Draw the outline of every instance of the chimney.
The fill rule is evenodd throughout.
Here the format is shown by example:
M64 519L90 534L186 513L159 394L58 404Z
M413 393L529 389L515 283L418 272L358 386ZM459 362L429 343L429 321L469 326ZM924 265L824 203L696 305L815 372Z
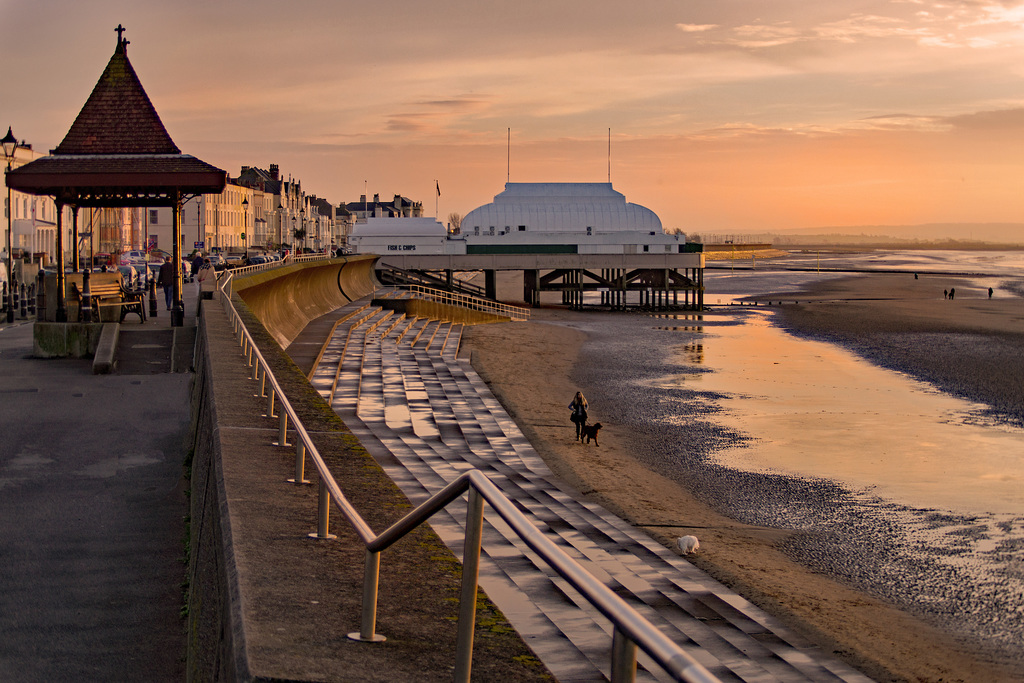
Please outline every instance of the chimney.
M359 201L364 204L366 203L366 195L361 193Z
M276 181L279 180L279 166L276 164L271 164L269 167L269 173L272 179Z
M241 169L240 175L243 175L250 170L250 166L242 166Z
M375 203L379 203L380 201L379 194L377 193L375 193L373 197L373 202Z

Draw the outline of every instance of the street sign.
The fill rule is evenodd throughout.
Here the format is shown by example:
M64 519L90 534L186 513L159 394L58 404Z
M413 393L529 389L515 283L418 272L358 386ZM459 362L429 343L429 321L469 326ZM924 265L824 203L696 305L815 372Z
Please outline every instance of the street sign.
M205 241L195 241L194 244L194 248L197 249L203 249L205 245Z

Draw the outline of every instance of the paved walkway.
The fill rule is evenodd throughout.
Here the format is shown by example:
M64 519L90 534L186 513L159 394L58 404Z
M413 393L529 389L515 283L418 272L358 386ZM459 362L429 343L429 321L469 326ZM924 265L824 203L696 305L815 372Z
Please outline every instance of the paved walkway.
M90 359L32 359L32 322L0 323L0 660L1 681L181 681L184 676L184 623L181 619L185 504L182 482L182 463L189 420L189 373L171 373L171 340L195 327L195 286L186 285L186 328L171 329L169 314L162 308L143 325L133 315L122 325L120 374L92 375Z
M483 469L527 515L573 557L670 636L723 681L867 681L864 676L822 652L637 529L597 505L578 499L558 482L467 361L457 357L461 327L438 321L412 320L359 301L338 312L342 316L311 381L413 502L418 503L469 468ZM608 673L612 628L580 595L549 569L493 514L486 515L480 584L560 682L604 680ZM461 558L465 504L436 515L431 525ZM640 680L660 680L665 677L655 666L653 672L640 672Z

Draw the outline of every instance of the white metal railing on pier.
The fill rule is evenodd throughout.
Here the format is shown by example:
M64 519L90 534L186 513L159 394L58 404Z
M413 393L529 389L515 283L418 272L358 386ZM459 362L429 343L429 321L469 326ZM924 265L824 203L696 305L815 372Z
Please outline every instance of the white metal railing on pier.
M493 301L470 295L450 292L418 285L397 285L393 289L400 289L417 295L421 298L427 299L472 310L487 312L508 317L513 321L524 321L529 319L530 313L528 308Z
M340 488L244 324L230 296L230 285L235 271L229 271L220 280L220 298L253 379L261 384L259 395L267 400L266 417L278 419L278 439L273 445L288 447L289 423L294 434L295 470L293 484L306 484L305 465L307 454L317 471L319 486L317 533L309 535L321 539L333 538L329 532L329 504L334 503L366 547L360 631L348 634L351 639L368 643L385 641L385 637L375 632L380 560L381 553L439 511L468 492L468 501L454 675L454 680L460 683L470 681L483 521L485 501L542 560L572 586L614 626L611 647L611 682L616 683L635 682L637 649L641 650L675 680L690 683L715 683L719 681L697 661L543 534L483 472L472 468L378 535L374 533Z

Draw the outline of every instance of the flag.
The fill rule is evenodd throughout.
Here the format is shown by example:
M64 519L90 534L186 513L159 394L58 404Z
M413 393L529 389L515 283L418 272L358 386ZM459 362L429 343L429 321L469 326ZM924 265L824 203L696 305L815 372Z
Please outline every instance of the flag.
M435 180L437 196L439 197L441 194L439 187L439 182Z

